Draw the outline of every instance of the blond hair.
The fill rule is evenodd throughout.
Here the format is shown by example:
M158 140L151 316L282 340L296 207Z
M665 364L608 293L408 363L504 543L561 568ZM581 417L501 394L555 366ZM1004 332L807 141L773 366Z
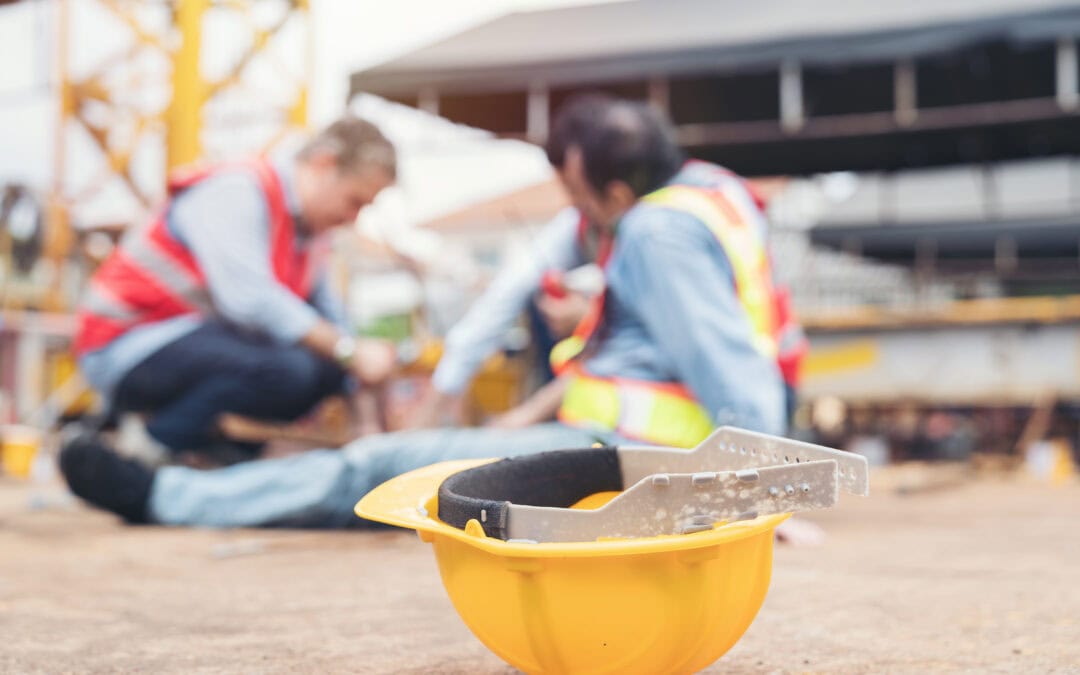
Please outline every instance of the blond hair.
M365 166L375 166L387 172L392 179L396 179L397 166L395 149L378 128L368 121L352 116L348 116L335 121L312 138L302 147L298 155L300 159L308 159L313 156L325 153L332 154L337 160L337 165L342 172L356 171Z

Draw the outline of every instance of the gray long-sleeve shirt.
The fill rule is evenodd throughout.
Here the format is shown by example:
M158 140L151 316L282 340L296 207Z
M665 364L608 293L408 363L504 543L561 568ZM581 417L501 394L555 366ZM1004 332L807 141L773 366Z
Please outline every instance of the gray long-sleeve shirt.
M173 200L166 215L169 233L190 250L204 274L215 311L226 321L261 332L284 344L296 342L322 317L344 326L344 311L321 272L308 299L300 299L275 278L270 263L270 219L266 198L255 176L243 171L222 173L203 180L180 194ZM83 356L80 365L89 382L99 391L108 396L131 369L161 348L198 328L207 318L199 315L185 315L134 328L101 349ZM298 219L300 208L295 189L294 162L291 156L277 159L272 163L281 180L287 209ZM301 246L311 245L312 241L300 241Z

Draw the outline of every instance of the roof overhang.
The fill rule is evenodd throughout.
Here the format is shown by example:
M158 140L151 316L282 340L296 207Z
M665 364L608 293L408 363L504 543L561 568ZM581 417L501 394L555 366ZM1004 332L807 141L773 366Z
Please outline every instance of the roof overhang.
M390 98L414 95L428 88L445 93L494 91L522 88L540 80L548 86L571 85L639 78L644 74L669 75L768 68L792 58L808 66L894 60L941 52L990 39L1036 41L1080 34L1080 4L1072 0L911 0L901 3L783 0L759 0L753 3L729 3L712 0L638 0L510 14L352 76L351 93L367 92Z
M915 224L819 225L810 230L810 239L813 244L868 257L884 262L914 266L925 263L934 265L938 271L992 269L1000 272L1041 270L1048 273L1061 272L1057 268L1064 264L1074 274L1080 263L1080 221L1073 215L1068 217L1014 220L955 222L924 222Z

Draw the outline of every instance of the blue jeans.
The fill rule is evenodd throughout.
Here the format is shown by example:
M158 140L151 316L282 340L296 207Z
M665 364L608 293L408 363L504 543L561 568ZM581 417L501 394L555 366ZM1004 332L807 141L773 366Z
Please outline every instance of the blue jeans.
M221 527L248 527L271 526L317 528L338 528L362 526L366 523L353 514L353 507L366 493L392 477L426 465L453 459L503 457L557 449L587 447L595 442L614 443L625 442L613 434L576 429L555 422L513 430L478 428L425 430L368 436L355 441L339 451L320 450L278 459L249 462L222 469L203 471L182 467L165 467L157 471L150 495L149 512L152 521L169 525Z
M227 412L263 419L292 420L306 413L325 397L343 390L346 374L337 364L318 356L301 346L279 344L262 335L246 332L218 321L209 321L195 330L164 346L133 368L118 384L114 404L118 411L150 412L147 430L152 437L173 450L197 449L211 443L219 414Z

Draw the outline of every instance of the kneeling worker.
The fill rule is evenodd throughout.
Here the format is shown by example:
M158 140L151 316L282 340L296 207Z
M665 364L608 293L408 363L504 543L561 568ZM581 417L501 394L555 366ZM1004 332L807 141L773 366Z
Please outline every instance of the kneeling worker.
M217 419L224 412L271 420L293 420L327 396L342 391L349 375L370 383L385 379L393 365L393 350L382 342L354 340L344 328L343 312L324 275L325 234L339 226L353 223L360 210L396 179L395 149L372 123L344 117L308 141L297 154L269 161L261 158L188 173L171 180L168 199L149 225L130 231L93 276L79 308L75 350L86 378L119 411L146 412L148 443L169 452L198 451L214 444Z

